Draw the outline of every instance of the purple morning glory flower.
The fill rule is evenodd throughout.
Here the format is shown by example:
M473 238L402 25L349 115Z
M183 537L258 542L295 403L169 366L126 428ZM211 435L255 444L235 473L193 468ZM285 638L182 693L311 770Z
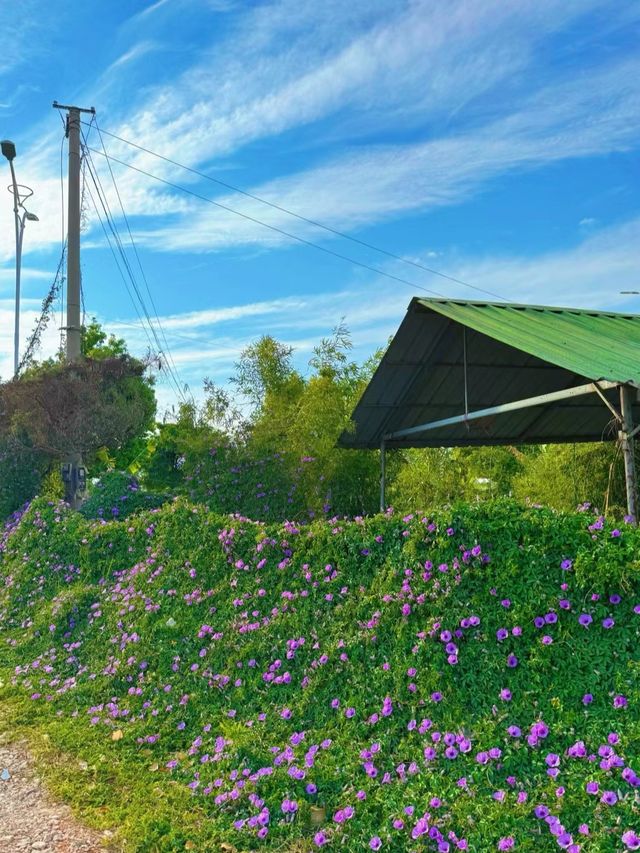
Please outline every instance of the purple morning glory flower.
M640 836L633 830L626 830L622 835L621 841L626 845L628 850L640 850Z

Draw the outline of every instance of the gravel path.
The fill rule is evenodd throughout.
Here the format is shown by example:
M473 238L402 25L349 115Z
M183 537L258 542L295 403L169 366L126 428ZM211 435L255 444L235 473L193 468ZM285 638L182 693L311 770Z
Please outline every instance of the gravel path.
M78 824L67 806L53 801L36 775L28 754L22 746L0 744L0 853L18 853L22 851L43 851L49 853L90 853L94 851L104 852L106 848L101 834Z

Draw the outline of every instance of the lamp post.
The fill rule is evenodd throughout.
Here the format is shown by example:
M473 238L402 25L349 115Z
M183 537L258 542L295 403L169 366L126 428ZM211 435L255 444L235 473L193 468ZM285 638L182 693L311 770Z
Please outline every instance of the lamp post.
M16 242L16 286L15 309L14 348L14 379L17 375L19 364L20 297L21 259L23 238L26 221L39 221L36 215L26 210L23 203L34 193L31 189L17 183L13 162L16 155L16 149L14 143L9 140L1 140L0 145L1 151L8 161L10 166L12 182L7 189L13 194L14 204L15 236Z

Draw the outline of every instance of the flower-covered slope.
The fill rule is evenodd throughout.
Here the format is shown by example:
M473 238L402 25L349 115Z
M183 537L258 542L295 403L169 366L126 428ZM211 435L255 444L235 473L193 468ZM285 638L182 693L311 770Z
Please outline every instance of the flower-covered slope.
M208 820L189 848L214 850L222 839L244 850L439 851L615 851L640 849L638 789L640 782L640 589L637 557L640 534L629 525L618 531L585 514L566 516L506 504L462 509L448 516L397 516L276 526L210 515L203 507L177 502L122 522L90 522L64 508L37 500L0 540L0 664L15 686L44 713L103 736L106 750L126 750L142 774L153 768L155 786L184 785Z

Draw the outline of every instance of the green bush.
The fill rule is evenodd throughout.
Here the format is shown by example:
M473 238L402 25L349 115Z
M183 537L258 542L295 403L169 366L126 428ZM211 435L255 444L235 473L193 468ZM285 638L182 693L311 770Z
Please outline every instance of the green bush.
M129 851L217 850L224 843L239 850L366 851L496 850L547 851L559 849L614 853L624 849L636 825L640 740L640 569L637 562L640 532L627 525L618 530L586 513L562 514L505 502L455 507L448 513L317 521L308 526L272 525L219 516L181 499L128 519L128 524L92 522L56 503L38 500L2 541L0 567L0 677L12 699L68 752L90 767L67 787L86 812L111 815ZM127 772L127 794L124 798L115 781ZM177 790L191 796L174 809ZM558 821L553 825L538 816L547 811Z
M152 494L144 491L135 477L125 472L113 471L103 475L100 479L91 489L89 496L80 509L81 514L86 518L112 520L124 519L133 513L143 509L149 510L159 507L168 499L168 495Z
M0 436L0 523L34 496L38 491L47 470L47 461L40 452L29 446L28 440L19 440L17 436L11 435Z

